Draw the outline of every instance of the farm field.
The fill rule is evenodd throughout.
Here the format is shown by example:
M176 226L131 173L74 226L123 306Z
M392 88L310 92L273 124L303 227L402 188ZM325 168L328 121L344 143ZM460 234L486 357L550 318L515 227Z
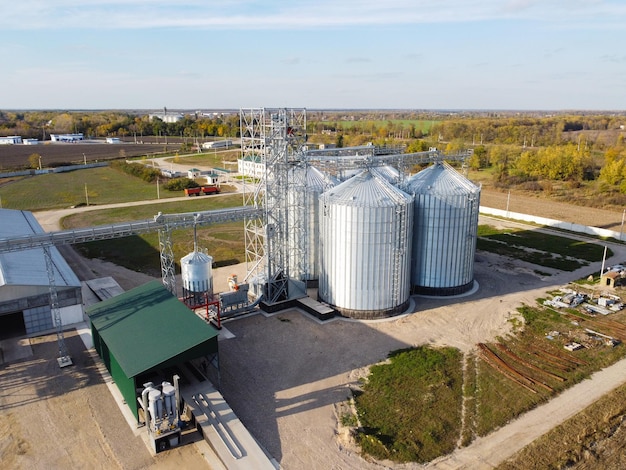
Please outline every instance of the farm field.
M78 164L88 162L103 161L127 157L160 155L166 152L175 152L180 147L180 143L146 143L142 144L126 143L117 144L95 143L54 143L49 142L36 145L0 145L0 171L8 171L27 168L29 164L28 159L31 154L39 154L42 158L42 167L51 167L66 164Z

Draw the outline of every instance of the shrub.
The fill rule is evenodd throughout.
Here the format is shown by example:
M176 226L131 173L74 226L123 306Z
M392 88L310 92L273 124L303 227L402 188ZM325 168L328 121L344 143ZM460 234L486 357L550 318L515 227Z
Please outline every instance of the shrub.
M164 187L166 190L173 191L181 191L187 188L192 188L199 187L199 184L195 181L188 178L178 178L172 179L165 184Z
M131 175L140 178L145 181L150 183L155 181L161 176L161 172L157 169L148 167L144 165L140 164L130 164L125 161L121 160L116 160L111 163L111 167L117 170Z

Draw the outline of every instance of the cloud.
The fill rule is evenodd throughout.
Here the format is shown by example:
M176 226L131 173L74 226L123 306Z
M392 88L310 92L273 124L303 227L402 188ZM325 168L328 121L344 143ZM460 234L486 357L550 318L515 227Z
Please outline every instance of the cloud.
M593 27L601 23L622 27L626 16L626 4L605 0L471 0L346 0L294 0L287 2L280 0L191 0L67 0L26 0L14 1L2 0L3 5L0 26L4 30L102 29L106 30L168 28L219 29L274 29L283 30L361 26L467 22L509 19L520 19L557 22L565 25L572 22Z
M345 62L348 64L368 63L371 63L372 61L371 59L363 57L349 57L351 58L347 58Z

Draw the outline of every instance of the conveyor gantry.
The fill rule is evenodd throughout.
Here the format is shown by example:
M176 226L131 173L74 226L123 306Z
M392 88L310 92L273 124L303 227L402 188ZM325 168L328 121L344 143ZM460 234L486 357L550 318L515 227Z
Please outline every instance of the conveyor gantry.
M56 329L59 352L58 364L61 368L72 364L65 345L60 310L58 305L54 269L50 253L50 247L124 237L158 231L161 251L161 263L163 283L174 296L176 293L173 253L171 249L171 231L174 229L236 221L261 217L264 211L253 206L188 213L168 214L159 213L152 219L52 232L0 239L0 254L36 248L43 248L50 289L50 306Z
M27 249L66 245L94 241L118 238L164 230L169 230L188 227L209 225L219 223L243 220L245 218L253 218L261 216L262 211L254 207L239 207L235 208L175 214L164 214L160 213L152 219L67 230L0 239L0 253L19 251Z

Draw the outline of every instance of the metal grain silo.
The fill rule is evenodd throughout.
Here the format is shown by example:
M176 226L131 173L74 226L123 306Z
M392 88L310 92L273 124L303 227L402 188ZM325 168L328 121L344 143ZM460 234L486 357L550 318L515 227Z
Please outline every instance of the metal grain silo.
M290 176L294 178L303 177L303 194L293 194L299 189L296 184L289 189L290 206L289 219L291 226L295 222L302 228L299 232L295 230L290 230L289 235L290 276L298 280L306 281L314 285L319 277L319 196L325 191L335 187L338 183L336 179L323 173L313 166L292 168ZM295 249L300 246L301 250ZM303 173L297 176L298 172Z
M199 305L207 302L207 299L211 297L213 293L213 289L212 266L213 258L206 254L198 251L193 251L180 259L183 288L183 297L186 303L193 305Z
M415 196L412 254L411 284L413 293L437 295L454 295L466 292L472 288L474 279L474 260L476 244L480 196L480 188L470 181L444 162L438 162L413 176L407 182L407 191Z
M321 250L319 289L318 294L321 300L336 308L342 315L354 318L368 319L390 316L404 311L408 305L410 292L410 260L413 213L413 198L370 170L366 170L320 195L320 242Z

